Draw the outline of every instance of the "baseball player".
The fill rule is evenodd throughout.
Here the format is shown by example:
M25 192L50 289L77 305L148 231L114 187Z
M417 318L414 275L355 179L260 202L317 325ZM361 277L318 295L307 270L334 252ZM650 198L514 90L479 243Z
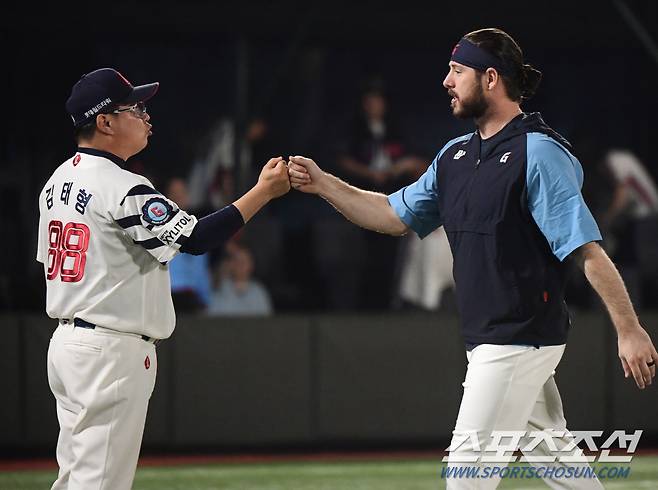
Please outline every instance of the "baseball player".
M454 256L453 274L468 362L464 390L449 456L449 466L479 459L494 430L534 431L567 430L562 405L553 376L564 350L570 321L564 299L565 259L576 260L608 309L618 336L619 355L626 378L632 375L640 390L653 381L658 355L647 332L641 327L617 270L597 242L602 238L581 194L583 171L568 142L544 123L539 113L524 114L519 105L537 89L542 74L523 61L522 51L509 35L498 29L484 29L466 34L454 48L444 84L450 96L453 116L474 119L477 130L446 143L420 180L388 196L355 188L318 168L313 159L292 156L289 171L292 185L300 191L319 194L353 222L368 229L399 236L411 229L422 238L443 224ZM499 479L462 477L447 480L448 488L496 488ZM544 480L554 488L601 488L598 479ZM543 443L530 455L545 456L548 448ZM571 440L568 434L553 441L562 448Z
M37 260L43 263L47 289L46 314L59 321L48 350L48 380L55 397L60 430L57 448L59 475L51 489L119 490L132 488L150 396L154 387L157 367L155 343L172 335L175 322L167 263L179 252L200 254L222 244L268 202L290 190L286 165L282 158L272 158L264 167L256 185L236 202L199 220L159 193L147 179L124 169L126 160L146 147L152 126L144 103L157 92L158 82L135 87L114 69L103 68L84 75L74 86L65 106L73 121L79 149L53 172L39 196L40 215Z

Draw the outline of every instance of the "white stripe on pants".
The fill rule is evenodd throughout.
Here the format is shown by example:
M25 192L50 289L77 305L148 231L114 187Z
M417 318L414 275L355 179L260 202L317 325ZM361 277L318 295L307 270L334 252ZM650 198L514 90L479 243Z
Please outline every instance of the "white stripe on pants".
M459 463L454 461L467 457L480 457L491 440L491 433L495 430L528 431L567 430L560 396L554 380L554 372L565 349L564 345L542 347L482 344L467 353L469 363L464 384L464 391L451 446L464 442L449 453L448 467L470 466L484 468L487 463ZM463 478L447 478L447 489L495 489L500 482L500 478ZM602 489L599 479L589 478L543 479L550 487L558 489ZM537 463L533 466L576 467L581 468L588 463L556 463ZM543 443L525 456L549 455L547 445ZM571 440L567 432L563 438L552 438L559 448L566 446ZM480 445L480 452L472 443L467 434L476 434ZM531 440L522 438L519 447L526 446ZM490 463L491 466L505 467L505 463Z
M51 490L130 490L133 481L141 444L149 399L154 387L157 365L155 346L135 335L103 332L61 324L53 334L48 351L48 380L57 403L57 412L60 428L57 449L59 474Z

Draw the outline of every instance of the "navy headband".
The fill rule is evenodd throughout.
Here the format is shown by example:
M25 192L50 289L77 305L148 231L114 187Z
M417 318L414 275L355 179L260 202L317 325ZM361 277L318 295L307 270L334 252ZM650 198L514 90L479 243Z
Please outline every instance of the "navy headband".
M498 58L490 54L483 49L477 46L463 37L454 48L452 52L451 61L473 68L480 71L486 71L487 68L494 68L502 75L512 75L511 70Z

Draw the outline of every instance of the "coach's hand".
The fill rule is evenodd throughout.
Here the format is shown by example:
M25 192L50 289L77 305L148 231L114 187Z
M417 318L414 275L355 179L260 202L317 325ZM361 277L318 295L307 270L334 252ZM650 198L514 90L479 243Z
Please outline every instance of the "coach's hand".
M302 156L290 156L290 161L288 167L288 172L291 184L294 189L307 193L319 194L324 181L326 180L326 175L313 160Z
M655 363L658 362L658 354L648 334L639 324L637 327L619 334L618 341L619 356L626 378L633 376L637 385L640 389L644 389L648 385L652 384L652 380L656 374L656 367Z
M277 157L269 160L263 168L259 176L257 185L263 188L265 192L270 199L276 198L286 193L290 190L290 181L288 175L288 169L286 165L286 161L281 157Z

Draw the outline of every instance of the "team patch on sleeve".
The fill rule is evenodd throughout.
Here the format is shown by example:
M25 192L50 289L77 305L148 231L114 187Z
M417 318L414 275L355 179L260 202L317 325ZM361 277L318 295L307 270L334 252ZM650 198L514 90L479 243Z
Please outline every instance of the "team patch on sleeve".
M157 226L163 225L170 221L175 214L173 208L165 198L161 197L155 197L148 200L142 207L142 218L148 223Z

